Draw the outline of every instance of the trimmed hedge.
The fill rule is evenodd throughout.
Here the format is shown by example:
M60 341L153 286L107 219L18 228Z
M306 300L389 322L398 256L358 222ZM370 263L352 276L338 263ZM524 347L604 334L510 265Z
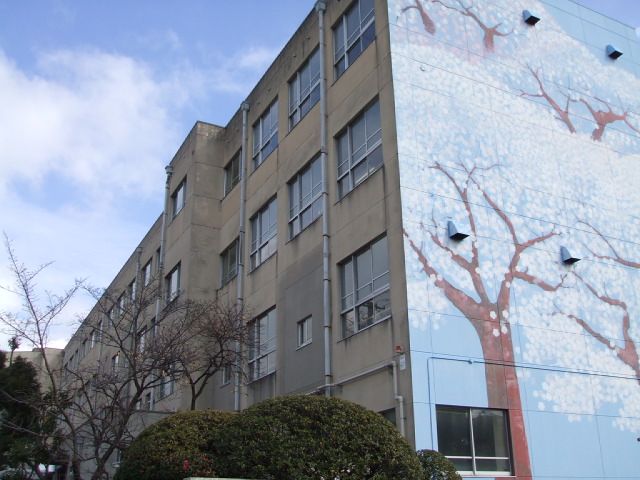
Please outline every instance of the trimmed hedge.
M125 453L122 463L113 480L177 480L191 476L213 477L219 475L219 462L220 456L217 452L218 446L217 440L222 430L234 415L233 413L210 410L188 411L174 414L148 427L136 438Z
M463 480L457 472L452 462L439 452L431 450L421 450L417 452L419 460L424 470L426 480Z
M353 403L338 399L315 396L287 396L260 403L233 417L225 427L223 435L224 452L224 466L221 471L226 477L272 479L329 479L422 480L424 476L416 454L391 423L378 414Z

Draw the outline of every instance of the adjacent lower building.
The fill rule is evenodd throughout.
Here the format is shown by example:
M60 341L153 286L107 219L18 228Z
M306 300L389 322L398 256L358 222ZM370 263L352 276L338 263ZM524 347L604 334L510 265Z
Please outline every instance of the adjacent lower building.
M640 479L640 368L638 352L640 303L640 50L635 30L568 0L320 0L226 126L197 122L168 166L165 209L109 287L129 295L155 274L160 277L164 300L217 298L245 304L253 313L251 324L259 340L248 359L248 378L236 389L229 371L220 372L197 401L197 408L240 409L280 394L326 394L357 402L386 416L416 449L438 449L453 461L464 477ZM65 348L65 368L115 355L96 350L88 329L80 329ZM177 378L167 390L150 392L148 410L158 413L187 408L189 399Z

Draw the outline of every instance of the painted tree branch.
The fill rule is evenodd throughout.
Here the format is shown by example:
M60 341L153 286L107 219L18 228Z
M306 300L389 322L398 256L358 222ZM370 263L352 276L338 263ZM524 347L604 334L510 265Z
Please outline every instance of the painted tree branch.
M489 52L493 52L495 49L495 37L505 37L510 35L513 33L513 29L507 32L503 32L498 29L502 26L501 22L491 26L486 23L474 12L474 4L472 3L467 7L462 0L457 0L458 7L446 3L442 0L432 0L434 4L437 3L448 9L455 11L475 22L478 27L483 31L483 41L484 49Z
M595 258L602 259L610 260L625 266L637 269L640 269L640 262L627 259L622 257L617 251L611 243L609 239L598 229L589 223L584 221L578 222L587 226L595 232L607 245L613 254L613 256L609 255L605 255L597 254L591 250L590 251Z
M583 98L577 100L587 108L594 120L597 126L592 133L592 139L600 142L607 126L610 124L620 121L624 122L627 126L637 133L640 133L640 129L631 124L628 117L629 112L625 111L621 113L614 112L610 104L604 100L596 97L594 99L606 106L606 110L598 109L597 111L588 101Z
M408 10L415 9L418 11L424 28L429 34L434 35L436 32L436 26L434 22L429 15L420 0L414 0L415 4L404 7L401 11L403 13L407 12Z
M560 106L556 100L548 94L540 77L539 69L534 69L528 65L528 69L531 73L536 81L539 91L538 93L532 93L521 91L520 97L538 98L542 98L546 100L549 105L553 108L556 113L558 119L563 122L571 133L576 133L576 129L569 115L570 103L572 100L570 94L565 94L566 98L566 102L564 108Z

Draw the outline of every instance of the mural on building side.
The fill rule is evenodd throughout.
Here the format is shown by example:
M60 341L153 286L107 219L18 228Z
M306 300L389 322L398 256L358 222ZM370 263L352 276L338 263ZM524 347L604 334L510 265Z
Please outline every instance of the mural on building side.
M518 477L552 477L639 478L640 378L638 343L640 336L640 154L640 49L633 30L566 0L391 0L389 14L402 196L417 447L437 447L436 405L497 408L509 412L511 470ZM451 221L470 237L457 242L448 237L446 225ZM535 28L525 23L521 14L526 8L542 18ZM614 61L605 55L606 44L615 44L625 55ZM571 265L561 262L561 247L581 260Z

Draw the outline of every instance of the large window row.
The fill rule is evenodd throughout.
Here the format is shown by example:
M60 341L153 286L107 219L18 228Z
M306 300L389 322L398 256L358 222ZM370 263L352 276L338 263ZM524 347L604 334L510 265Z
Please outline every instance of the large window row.
M333 29L334 49L334 63L335 77L339 78L352 63L358 58L368 45L372 43L375 38L375 25L374 0L356 0L336 24Z

